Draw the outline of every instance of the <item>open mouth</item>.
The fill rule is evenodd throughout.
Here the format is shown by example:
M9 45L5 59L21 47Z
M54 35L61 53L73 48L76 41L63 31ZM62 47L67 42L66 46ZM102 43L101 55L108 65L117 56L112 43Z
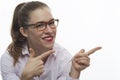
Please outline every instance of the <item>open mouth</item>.
M53 41L53 36L46 36L42 38L44 41L49 42Z

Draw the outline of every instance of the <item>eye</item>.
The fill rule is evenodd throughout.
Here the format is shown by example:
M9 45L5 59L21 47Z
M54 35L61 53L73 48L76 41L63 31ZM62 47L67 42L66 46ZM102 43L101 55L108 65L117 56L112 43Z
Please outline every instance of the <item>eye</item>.
M41 23L37 23L36 26L37 27L41 28L45 26L45 24L40 22Z
M54 21L50 21L52 22L49 22L49 26L53 26L54 25Z

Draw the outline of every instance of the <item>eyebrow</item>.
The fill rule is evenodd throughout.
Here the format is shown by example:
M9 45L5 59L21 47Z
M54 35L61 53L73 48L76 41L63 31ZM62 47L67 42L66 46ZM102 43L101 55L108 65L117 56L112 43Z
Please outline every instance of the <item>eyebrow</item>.
M41 21L31 24L26 24L26 27L31 26L35 26L36 23L42 23L49 22L55 19L53 18L48 21Z
M35 23L40 23L40 22L44 23L45 22L49 22L55 19L53 18L48 21L40 21Z

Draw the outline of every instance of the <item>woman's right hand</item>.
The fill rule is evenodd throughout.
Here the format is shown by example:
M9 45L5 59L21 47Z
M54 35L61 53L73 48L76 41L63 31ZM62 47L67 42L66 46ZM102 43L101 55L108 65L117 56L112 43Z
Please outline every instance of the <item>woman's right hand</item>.
M40 76L44 71L44 62L43 61L51 54L55 52L52 50L50 50L36 57L35 56L35 52L32 48L28 49L30 50L30 57L26 65L25 64L25 68L24 68L21 76L21 80L30 80L35 76Z

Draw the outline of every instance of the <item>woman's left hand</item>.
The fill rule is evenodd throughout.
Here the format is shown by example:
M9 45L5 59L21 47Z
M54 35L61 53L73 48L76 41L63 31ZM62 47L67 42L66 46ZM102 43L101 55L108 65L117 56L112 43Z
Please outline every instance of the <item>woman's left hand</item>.
M101 47L98 47L94 48L90 50L87 52L86 53L84 49L79 50L81 51L79 52L73 57L72 61L72 65L70 73L70 76L74 78L79 78L80 72L86 68L90 65L90 60L89 55L100 49L101 49Z

